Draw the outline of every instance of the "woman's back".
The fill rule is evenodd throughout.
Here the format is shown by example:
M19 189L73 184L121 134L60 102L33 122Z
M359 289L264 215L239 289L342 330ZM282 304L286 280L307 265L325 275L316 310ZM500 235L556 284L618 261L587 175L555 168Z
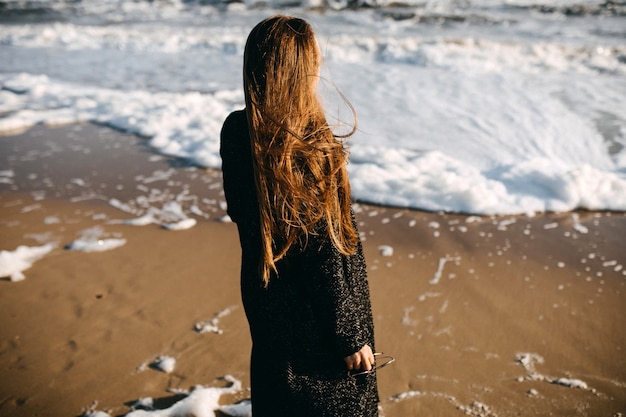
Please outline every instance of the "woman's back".
M360 244L354 255L346 257L338 252L328 238L317 236L311 239L306 248L298 247L278 263L278 275L265 287L258 273L258 262L261 255L258 224L259 218L251 166L249 142L245 136L245 113L236 111L226 120L222 133L222 149L224 187L229 213L238 226L242 250L241 288L244 306L250 327L253 344L251 379L255 417L306 416L376 416L378 399L374 374L349 377L342 358L356 351L365 344L373 345L373 327L364 260Z

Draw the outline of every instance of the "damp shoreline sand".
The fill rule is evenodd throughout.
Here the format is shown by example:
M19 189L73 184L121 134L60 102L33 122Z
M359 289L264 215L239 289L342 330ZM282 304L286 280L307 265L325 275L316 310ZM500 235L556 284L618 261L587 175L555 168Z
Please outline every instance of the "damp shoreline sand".
M165 408L183 397L175 392L196 386L219 387L229 384L222 379L228 374L242 382L242 390L221 396L222 405L249 398L249 334L239 295L239 247L235 224L221 221L225 216L220 172L189 166L182 161L152 153L137 137L89 124L54 127L37 126L24 133L0 137L3 179L0 183L0 250L13 251L21 245L33 247L53 242L56 248L24 272L24 281L0 280L0 303L3 307L0 331L0 416L78 416L90 408L118 416L128 413L134 400L151 397L155 408ZM626 413L626 273L626 217L624 213L594 212L487 217L446 214L359 204L354 205L363 238L370 283L378 349L395 356L397 362L379 372L382 417L474 415L479 416L551 415L558 416L611 416ZM125 239L125 245L108 251L89 253L64 249L88 230L104 239ZM178 208L196 223L187 230L166 230L161 226L180 220ZM177 363L169 374L149 365L162 356L173 357ZM126 224L150 212L155 222L142 226ZM196 330L197 323L215 325L203 333Z

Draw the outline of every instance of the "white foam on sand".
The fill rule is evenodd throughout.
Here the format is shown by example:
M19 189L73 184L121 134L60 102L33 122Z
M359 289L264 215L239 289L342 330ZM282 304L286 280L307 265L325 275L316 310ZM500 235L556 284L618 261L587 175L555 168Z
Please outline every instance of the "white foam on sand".
M135 226L144 226L156 223L156 219L152 213L148 213L141 216L132 219L118 220L112 220L108 222L111 224L118 224L118 223Z
M232 306L222 310L215 314L215 316L209 320L198 322L194 325L195 331L199 333L213 333L222 334L223 330L219 327L219 323L220 319L230 314L237 306Z
M122 238L106 238L106 234L102 228L98 226L81 231L81 237L64 246L68 250L87 252L101 252L115 249L126 244L126 239Z
M126 244L126 239L118 239L111 238L107 239L99 239L95 240L91 239L78 239L72 242L66 246L66 249L75 251L88 252L101 252L111 250L117 248Z
M399 402L413 399L419 397L428 397L444 399L450 403L464 414L476 417L494 417L498 416L491 410L491 407L484 403L479 401L473 401L468 405L462 403L454 396L440 392L419 391L415 390L410 390L391 396L390 400L394 402Z
M394 250L392 246L388 245L380 245L378 248L380 255L384 257L388 257L393 256Z
M41 246L32 247L26 246L20 246L12 251L4 250L0 251L0 277L7 277L12 281L20 281L25 279L24 271L30 268L37 261L45 256L54 249L55 245L52 243L48 243Z
M177 394L186 394L187 396L166 409L157 410L149 409L139 409L129 412L125 417L179 417L183 416L206 417L216 417L216 412L220 412L229 416L238 417L251 417L251 405L249 401L244 401L236 404L226 405L220 405L220 399L223 394L233 394L242 391L241 381L227 374L223 379L230 385L225 387L208 387L196 386L189 392L185 392L177 391ZM84 414L84 417L105 417L110 415L103 412L94 410ZM144 398L142 402L137 404L138 407L142 407L149 408L150 402Z
M543 357L535 353L518 353L515 357L515 362L520 364L526 370L527 375L517 379L519 383L525 380L531 380L544 381L553 384L571 388L575 388L587 391L596 392L595 388L590 388L587 383L579 379L563 377L558 378L546 376L537 371L536 366L545 362L544 361Z
M184 230L189 229L193 227L197 224L197 220L193 218L186 218L181 220L174 223L168 223L161 226L165 229L170 230Z
M160 356L150 365L166 373L170 373L174 370L176 363L176 359L172 357L168 356Z
M437 268L433 276L429 282L429 284L434 285L438 284L443 274L443 270L446 263L451 261L457 263L460 261L460 257L455 257L447 256L439 259Z
M0 81L3 87L20 93L13 113L0 119L0 131L13 131L27 128L39 123L74 123L91 121L108 125L131 133L150 138L150 145L163 154L187 158L203 166L220 168L221 164L218 139L221 124L234 100L239 101L242 93L224 91L217 95L194 93L154 93L143 91L120 91L94 87L73 85L52 80L43 75L37 76L22 74L11 77L1 74ZM4 90L1 95L11 94Z
M229 405L225 405L220 407L220 411L225 414L229 416L236 417L252 417L251 400L244 400L236 404Z
M144 226L152 224L159 224L163 229L170 230L186 230L194 227L197 223L196 219L188 216L180 202L181 195L171 195L167 193L158 193L158 196L152 195L145 196L141 195L136 197L134 201L124 203L116 199L110 199L109 204L118 209L127 213L139 216L134 218L121 220L116 219L108 222L112 224L124 224L136 226ZM200 216L207 217L199 208L192 205L188 209L195 214ZM162 204L160 208L154 204Z
M112 416L108 413L101 411L91 411L93 412L88 412L84 414L83 413L83 417L110 417Z

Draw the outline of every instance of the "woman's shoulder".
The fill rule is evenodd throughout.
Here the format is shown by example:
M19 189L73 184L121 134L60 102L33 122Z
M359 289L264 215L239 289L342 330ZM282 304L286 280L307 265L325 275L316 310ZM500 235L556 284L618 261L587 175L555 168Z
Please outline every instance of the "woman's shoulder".
M230 113L226 118L221 129L220 140L220 145L222 152L228 152L228 150L236 151L235 150L247 145L249 142L248 137L249 134L247 122L247 118L245 110L238 110Z
M223 125L223 130L229 129L240 128L240 129L244 127L247 129L247 118L246 114L245 109L237 110L230 113L226 118Z

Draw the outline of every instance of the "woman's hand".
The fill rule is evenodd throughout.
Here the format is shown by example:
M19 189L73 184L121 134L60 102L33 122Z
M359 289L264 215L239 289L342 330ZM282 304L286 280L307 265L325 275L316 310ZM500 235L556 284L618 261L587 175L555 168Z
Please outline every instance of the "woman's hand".
M357 352L349 356L344 358L345 363L350 371L370 371L374 365L375 361L373 353L369 345L365 345Z

